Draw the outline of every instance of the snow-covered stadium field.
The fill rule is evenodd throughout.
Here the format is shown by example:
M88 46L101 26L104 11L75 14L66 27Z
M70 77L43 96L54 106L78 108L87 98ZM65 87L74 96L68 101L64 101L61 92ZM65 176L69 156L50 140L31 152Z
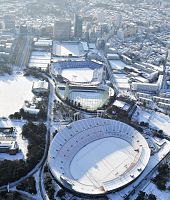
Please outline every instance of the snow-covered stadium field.
M56 179L65 187L77 193L89 194L90 195L104 194L110 191L116 190L130 183L138 177L146 167L150 157L150 150L146 141L140 133L128 125L118 121L99 118L89 118L74 122L68 125L57 134L53 140L50 146L48 158L48 164L51 172Z
M21 73L21 75L14 75L8 76L10 75L0 76L0 116L8 117L11 113L12 114L20 109L23 105L25 100L32 100L33 96L32 89L32 84L36 79L28 77L24 77Z
M135 152L130 144L124 140L120 139L121 138L107 137L109 138L105 138L97 140L91 143L84 147L76 154L71 163L70 168L71 175L72 175L74 179L81 183L85 185L94 185L94 183L100 186L100 183L103 182L110 181L118 177L125 172L130 167L131 163L135 160L136 152Z
M73 69L63 69L62 72L62 76L69 80L69 81L74 82L90 82L92 81L93 75L94 70L93 70L89 68L75 68Z
M55 76L60 75L68 80L73 83L77 83L81 84L82 83L86 83L97 84L101 82L103 78L103 67L102 63L96 63L98 62L83 60L85 61L60 61L52 64L51 69L50 67L51 73Z

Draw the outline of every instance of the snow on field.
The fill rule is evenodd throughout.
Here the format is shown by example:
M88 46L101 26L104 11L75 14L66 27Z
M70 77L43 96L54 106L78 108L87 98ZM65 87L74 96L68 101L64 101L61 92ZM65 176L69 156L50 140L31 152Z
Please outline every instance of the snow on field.
M0 153L0 160L6 158L4 159L13 160L22 159L26 159L26 155L28 151L27 146L28 146L28 142L27 140L23 140L22 137L21 133L22 131L22 126L23 126L25 122L24 121L16 120L0 120L0 127L15 127L16 129L16 140L19 146L19 148L21 151L21 152L15 155L10 155L2 153Z
M107 100L108 96L107 94L107 96L102 93L104 92L96 91L71 91L69 97L72 100L76 101L78 104L79 102L82 107L83 105L83 108L87 108L91 110L94 110L99 107L103 105L103 103Z
M115 70L121 70L125 68L126 64L120 60L109 60L109 64L110 63L112 69Z
M133 118L139 122L148 122L151 127L156 128L159 130L160 130L160 129L164 131L164 133L170 136L170 117L162 113L157 113L159 112L145 110L141 108L138 108L136 112L134 114Z
M60 51L61 55L68 56L66 55L72 54L74 56L79 56L80 52L78 45L69 45L65 44L60 46Z
M89 68L75 68L73 69L66 69L62 70L62 76L66 78L70 81L79 82L90 82L92 80L93 76L94 70L93 70Z
M158 189L157 188L153 183L151 183L145 188L144 192L146 192L148 194L154 194L157 198L157 200L169 200L170 198L170 192L168 190L164 191L162 191Z
M20 109L23 105L25 100L32 100L33 96L33 94L31 91L33 82L38 80L30 77L25 77L22 75L14 75L8 76L10 75L6 75L4 76L0 76L0 114L1 118L3 116L7 117Z
M71 163L70 167L70 171L73 177L80 182L86 185L93 185L96 183L100 185L101 182L109 181L114 179L123 174L129 168L131 164L134 160L136 154L130 144L124 140L117 138L109 137L111 138L105 138L97 140L89 144L83 148L76 154Z
M70 56L68 55L72 54L72 56L80 56L81 54L81 50L83 50L83 47L81 47L81 44L77 43L64 42L62 43L54 42L53 49L53 53L59 56Z

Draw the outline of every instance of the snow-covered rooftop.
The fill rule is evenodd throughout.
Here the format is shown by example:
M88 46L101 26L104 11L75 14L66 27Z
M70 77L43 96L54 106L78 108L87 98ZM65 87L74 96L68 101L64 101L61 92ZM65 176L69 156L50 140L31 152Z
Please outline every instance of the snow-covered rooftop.
M61 43L57 41L54 41L53 44L53 54L59 56L66 56L66 57L70 55L74 56L75 57L83 56L87 50L88 48L86 44L86 47L84 42L84 44L77 42L61 42Z

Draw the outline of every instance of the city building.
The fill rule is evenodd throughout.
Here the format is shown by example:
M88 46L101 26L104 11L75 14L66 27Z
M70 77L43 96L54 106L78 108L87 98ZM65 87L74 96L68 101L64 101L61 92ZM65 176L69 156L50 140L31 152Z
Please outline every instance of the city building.
M15 23L14 16L12 15L6 15L3 17L4 27L6 29L14 29L15 27Z
M17 153L19 149L18 145L16 141L0 141L0 153L7 153L11 155L16 155L16 153Z
M69 20L59 20L54 22L53 35L54 40L69 40L71 35L71 21Z
M49 89L48 82L44 81L37 81L39 82L34 82L32 87L32 91L35 95L39 96L43 95L47 95L49 91Z
M83 21L81 16L75 15L74 20L74 36L77 38L81 38L82 34L82 29Z
M162 86L163 80L163 75L160 75L157 82L155 83L145 83L133 82L131 86L133 91L141 92L152 93L157 94L160 90Z
M14 155L18 152L19 148L19 147L16 140L16 129L13 127L0 127L0 153L7 153L13 155Z

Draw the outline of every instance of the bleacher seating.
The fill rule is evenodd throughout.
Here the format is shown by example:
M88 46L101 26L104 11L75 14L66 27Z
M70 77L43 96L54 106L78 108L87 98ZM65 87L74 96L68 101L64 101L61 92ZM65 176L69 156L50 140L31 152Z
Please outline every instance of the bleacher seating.
M87 185L82 184L73 179L70 170L70 166L73 159L75 155L79 152L82 147L87 145L94 141L104 138L111 137L115 137L120 138L126 141L130 144L129 149L126 150L130 156L130 158L134 160L129 169L127 169L126 173L122 174L116 178L111 181L105 182L104 181L103 186L107 192L112 188L112 190L116 189L125 185L129 182L138 177L144 169L148 162L149 158L148 153L150 154L149 148L147 143L141 134L132 127L121 122L113 120L108 119L94 118L84 119L73 123L69 126L59 132L55 137L50 147L48 159L49 166L52 173L59 181L61 181L60 177L61 175L67 179L74 183L74 188L78 187L80 190L80 187L92 192L100 191L98 187L95 189ZM131 145L134 150L132 153L130 149Z
M58 62L53 64L53 66L59 68L63 69L74 68L89 68L94 69L102 67L102 65L92 61L60 61Z

